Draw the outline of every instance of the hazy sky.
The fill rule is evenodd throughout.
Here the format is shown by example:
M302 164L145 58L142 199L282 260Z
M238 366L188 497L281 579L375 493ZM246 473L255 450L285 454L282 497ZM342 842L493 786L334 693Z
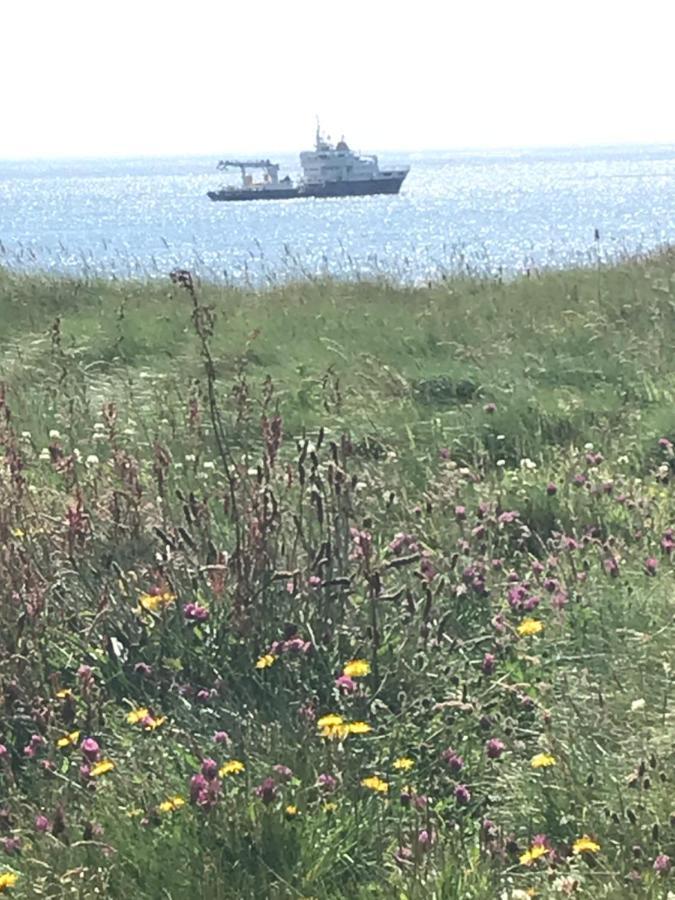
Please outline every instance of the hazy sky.
M675 142L674 90L675 4L672 0L451 0L247 0L237 3L217 0L0 0L1 50L0 157L112 155L297 151L311 144L316 113L333 138L343 134L363 151L613 143Z

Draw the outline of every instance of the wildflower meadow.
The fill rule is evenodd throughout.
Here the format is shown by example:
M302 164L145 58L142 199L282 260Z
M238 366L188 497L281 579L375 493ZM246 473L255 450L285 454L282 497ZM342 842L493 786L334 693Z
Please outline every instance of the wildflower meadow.
M257 293L199 283L185 270L149 283L0 274L0 893L12 898L395 898L399 900L674 897L675 625L675 253L667 252L610 266L514 279L458 277L414 289L383 283L304 282Z

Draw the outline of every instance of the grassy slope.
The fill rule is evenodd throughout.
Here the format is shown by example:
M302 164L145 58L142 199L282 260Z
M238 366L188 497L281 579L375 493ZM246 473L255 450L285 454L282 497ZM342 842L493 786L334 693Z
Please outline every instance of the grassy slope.
M409 388L417 382L438 377L479 386L484 400L493 400L522 416L528 425L528 401L534 401L557 439L581 398L588 425L599 412L608 424L622 417L626 404L632 408L672 389L669 365L675 312L672 299L672 261L668 258L604 270L558 273L509 283L454 281L416 291L366 284L301 284L257 295L213 287L204 288L203 299L214 306L218 321L213 347L221 376L231 379L245 359L250 375L271 375L287 396L286 413L294 426L317 424L327 402L334 413L367 432L370 427L395 429L403 423L422 430L428 443L432 413L441 412L441 429L466 430L468 409L457 410L445 385L441 384L433 403L416 403ZM163 284L55 283L4 276L0 301L4 367L11 369L13 357L38 363L48 342L49 325L60 316L64 350L75 354L82 368L116 382L140 371L197 375L200 365L190 321L190 306L180 289ZM338 377L342 404L336 410L330 386ZM21 378L27 373L20 360Z
M556 873L579 881L583 897L661 896L662 880L650 868L658 851L674 853L670 825L673 719L668 695L673 634L671 566L658 544L674 513L660 436L674 436L675 255L666 255L609 269L560 273L508 283L456 280L415 291L370 284L301 284L256 295L205 285L198 296L216 312L211 342L229 444L247 459L238 473L236 517L222 512L229 491L205 409L205 378L187 293L169 284L59 282L0 273L0 381L7 383L12 416L1 435L7 461L21 455L29 490L6 467L0 481L0 576L3 628L2 683L8 717L1 738L14 755L3 798L29 851L7 863L21 873L20 896L59 896L67 870L82 867L81 897L95 886L116 896L161 897L167 865L177 872L169 897L208 897L317 896L494 897L495 892L534 886L547 897L556 874L517 864L533 835L544 832L562 855L580 833L594 833L603 848L598 860L562 859ZM119 769L93 796L78 787L76 750L56 785L41 779L20 754L32 731L53 739L71 727L96 736ZM208 736L222 726L234 737L228 753L246 759L246 782L209 814L188 808L156 823L153 804L185 789L203 754L218 755ZM280 507L261 547L253 538L262 521L254 466L264 453L258 424L262 410L282 413L286 437L279 465L259 476ZM184 626L177 611L149 620L132 612L139 591L167 583L183 603L196 597L210 608L210 624L199 633ZM326 746L298 714L308 704L374 723L374 736ZM312 659L256 672L252 664L290 622L318 647ZM535 614L546 626L531 646L513 631L524 615L507 604L509 569L545 599ZM392 566L388 544L397 532L413 532L440 573L430 582ZM282 792L302 810L292 823L280 800L265 809L252 790L281 761L297 776ZM390 767L399 753L415 757L414 788L433 799L430 809L409 810L394 799L404 781ZM365 656L374 669L354 698L335 694L332 679L349 656ZM130 704L153 706L169 716L169 729L140 735L123 722ZM31 817L43 810L52 818L59 803L66 803L70 846L66 853L59 837L32 835ZM216 587L203 568L225 553L234 560L239 539L251 569L231 563L225 588ZM313 785L320 770L339 777L338 809L327 817ZM38 458L49 443L60 451L98 455L102 464L53 465ZM392 800L364 799L359 779L376 771L391 780ZM373 533L373 558L367 565L348 551L352 526ZM546 599L538 559L571 601L561 614ZM315 462L293 449L304 428L315 438L321 426L328 436ZM105 850L77 845L77 832L91 818L103 824ZM449 777L438 756L451 744L466 759L461 778ZM559 759L553 773L532 773L529 757L548 747ZM54 683L68 684L76 694L75 713L49 698ZM92 530L62 524L79 495ZM75 674L82 661L94 668L98 688L87 697ZM351 590L307 587L316 574L350 579ZM505 740L506 755L487 762L482 744L491 736ZM114 402L119 420L93 439L106 402ZM376 572L385 595L374 634L372 602ZM456 809L453 792L459 780L470 786L469 810ZM487 596L461 573L472 566L486 572ZM392 861L397 846L411 846L415 861L401 867ZM216 691L204 707L178 686ZM480 674L485 651L498 657L493 679ZM646 578L642 565L649 555L661 560L658 578ZM580 550L567 551L560 534L587 538ZM203 410L200 426L187 421L190 398ZM155 675L142 683L133 666L150 661ZM436 835L432 853L418 845L422 828ZM599 464L584 460L587 441L603 451ZM488 815L499 835L486 841L479 824ZM278 570L297 573L291 593L275 575ZM156 535L158 526L175 548L168 560ZM514 527L497 517L509 507L520 511ZM628 788L625 778L643 763L645 772ZM619 577L607 575L607 560L618 559ZM141 828L131 815L138 807L150 822ZM337 491L335 471L354 479ZM457 504L467 508L467 525L453 513ZM16 597L32 611L17 619ZM588 486L575 488L572 476L583 472ZM643 698L647 708L630 713L632 701ZM560 486L555 498L545 492L550 479ZM318 517L317 492L328 512Z

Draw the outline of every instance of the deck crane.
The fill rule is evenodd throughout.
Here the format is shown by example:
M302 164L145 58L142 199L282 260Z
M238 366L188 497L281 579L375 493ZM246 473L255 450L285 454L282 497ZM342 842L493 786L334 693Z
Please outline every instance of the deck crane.
M278 184L278 180L279 165L271 162L268 158L265 160L221 160L216 167L220 170L225 170L231 167L237 167L241 170L242 183L247 185L247 169L252 169L256 168L265 170L266 175L266 180L274 184Z

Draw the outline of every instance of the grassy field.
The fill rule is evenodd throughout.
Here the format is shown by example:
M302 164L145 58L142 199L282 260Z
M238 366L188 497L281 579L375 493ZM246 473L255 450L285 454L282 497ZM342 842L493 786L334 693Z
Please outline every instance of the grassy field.
M466 900L531 897L662 898L675 888L669 862L675 855L674 571L675 525L675 252L607 267L507 281L456 278L415 290L370 283L306 282L255 294L192 282L188 277L145 283L62 280L0 272L0 889L17 898L374 898Z

